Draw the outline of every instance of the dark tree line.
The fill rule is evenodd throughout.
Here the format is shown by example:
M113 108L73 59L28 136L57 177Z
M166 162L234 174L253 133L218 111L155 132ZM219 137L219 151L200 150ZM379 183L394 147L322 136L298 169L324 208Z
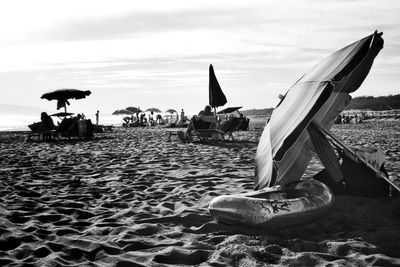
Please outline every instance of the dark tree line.
M347 107L346 109L367 109L376 111L381 110L383 110L400 109L400 94L396 94L398 95L378 96L380 97L366 96L356 97L352 99L350 103Z

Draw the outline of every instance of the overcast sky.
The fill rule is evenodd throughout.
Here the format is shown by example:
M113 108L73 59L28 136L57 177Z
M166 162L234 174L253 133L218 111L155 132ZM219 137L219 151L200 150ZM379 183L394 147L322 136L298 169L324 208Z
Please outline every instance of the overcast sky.
M163 0L155 1L98 1L69 0L63 1L14 1L0 1L0 104L11 104L41 107L55 111L56 103L40 99L42 93L61 88L74 88L91 90L92 94L87 99L72 101L69 110L76 112L94 113L98 108L103 114L128 106L155 107L165 110L169 108L179 109L184 108L188 114L197 113L208 101L208 66L213 64L217 78L228 100L227 106L242 106L246 109L273 107L278 103L278 94L283 94L308 70L324 58L339 49L378 30L383 32L384 48L376 59L369 75L361 87L353 96L399 94L400 87L400 0L361 0L325 1L318 0L268 1L216 1Z

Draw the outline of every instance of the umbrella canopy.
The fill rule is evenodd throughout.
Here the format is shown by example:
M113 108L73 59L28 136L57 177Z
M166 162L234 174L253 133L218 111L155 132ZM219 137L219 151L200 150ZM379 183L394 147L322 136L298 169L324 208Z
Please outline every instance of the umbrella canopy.
M130 106L132 107L128 107L125 109L133 113L142 112L140 109L141 108Z
M216 113L218 114L231 113L237 111L241 108L243 107L230 107L226 108Z
M150 108L146 109L146 113L147 112L162 113L160 112L162 111L157 108Z
M49 115L52 116L65 117L73 115L75 113L64 112L60 112L58 113L53 114Z
M213 66L210 63L209 72L209 105L214 108L225 105L227 102L227 100L219 84L214 72Z
M129 115L133 114L133 112L126 109L118 109L120 110L116 110L111 114L114 115Z
M92 93L88 90L85 91L76 89L61 89L53 91L44 94L40 97L43 99L52 100L57 100L57 109L59 109L64 106L66 113L66 104L70 105L69 104L68 99L80 99L85 98L91 94Z
M286 184L290 182L300 180L311 159L314 148L309 134L314 127L310 128L311 122L321 125L324 129L328 129L332 126L333 121L348 104L351 98L349 94L357 90L368 74L375 57L383 47L382 33L375 33L343 48L333 54L321 62L300 78L288 91L274 110L269 121L265 127L257 148L256 159L255 190L278 184Z
M169 109L164 112L166 113L179 113L175 110L173 109Z

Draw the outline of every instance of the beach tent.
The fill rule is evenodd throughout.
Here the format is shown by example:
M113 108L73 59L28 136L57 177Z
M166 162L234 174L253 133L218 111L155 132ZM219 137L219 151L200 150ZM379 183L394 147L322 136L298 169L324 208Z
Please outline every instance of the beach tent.
M227 100L219 84L214 72L213 66L210 63L209 72L209 105L215 109L217 107L225 105L227 102Z
M276 185L281 185L300 180L306 169L312 157L312 152L316 151L324 165L328 165L333 178L337 180L341 179L338 164L332 157L332 149L327 143L325 130L329 130L334 120L344 109L348 104L351 98L349 94L358 89L366 77L373 63L374 59L383 47L382 33L376 32L343 48L326 58L305 74L290 88L274 110L269 121L266 125L259 142L256 155L256 165L254 186L255 190Z

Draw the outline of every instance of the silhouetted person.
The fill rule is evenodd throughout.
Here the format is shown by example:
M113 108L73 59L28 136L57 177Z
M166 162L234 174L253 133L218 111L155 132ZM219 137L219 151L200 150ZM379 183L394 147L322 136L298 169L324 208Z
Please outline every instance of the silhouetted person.
M47 131L55 130L57 128L54 123L52 118L45 112L42 112L41 115L41 120L44 130ZM44 133L43 136L43 140L51 140L52 136L52 133Z
M201 117L204 116L214 116L214 113L212 112L212 108L210 105L206 105L203 111L202 109L198 114L198 116L194 116L192 117L185 134L187 138L189 136L194 127L193 123L194 124L195 122L199 129L206 129L210 127L212 123L201 120Z
M210 105L206 105L208 106L205 106L204 110L201 110L198 115L199 116L214 116L213 112L212 111L212 107Z
M54 130L56 127L54 123L52 118L45 112L42 112L41 115L41 122L42 122L45 129L48 130Z
M96 115L96 125L100 124L99 123L99 111L98 109L95 115Z
M181 111L180 118L182 119L180 119L183 123L185 120L185 114L183 108Z

